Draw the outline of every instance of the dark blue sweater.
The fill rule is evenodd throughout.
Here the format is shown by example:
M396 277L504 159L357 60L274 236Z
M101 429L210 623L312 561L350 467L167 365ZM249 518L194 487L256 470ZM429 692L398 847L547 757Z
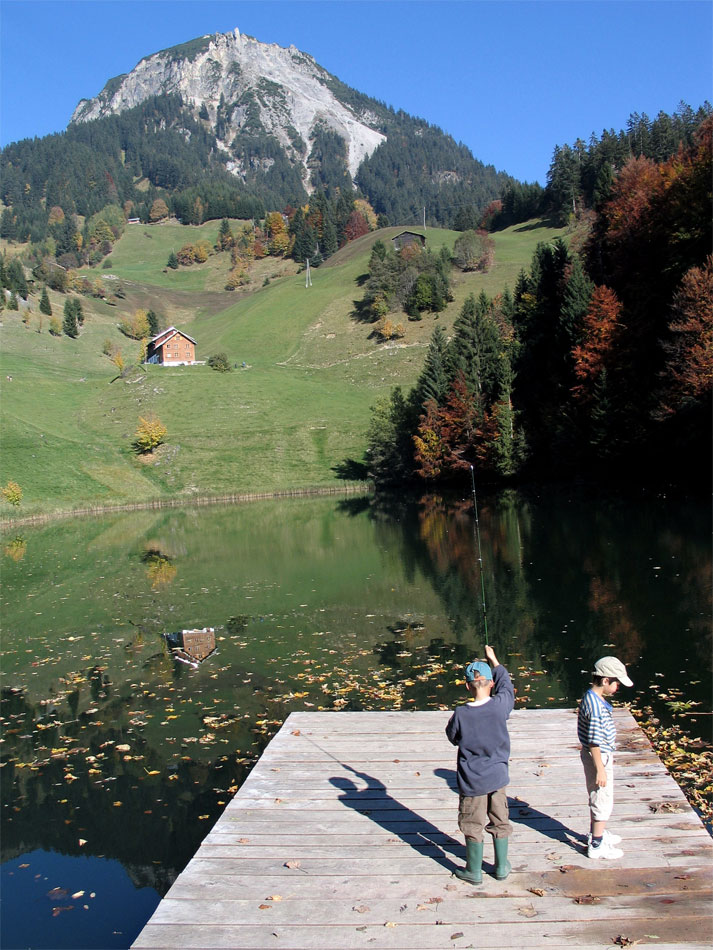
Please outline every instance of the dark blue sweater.
M489 701L480 706L464 705L457 708L446 725L446 734L451 743L458 746L457 766L458 786L461 794L470 797L488 794L506 786L509 781L508 763L510 752L510 739L507 727L507 720L514 705L514 689L508 672L503 665L498 665L493 672L494 687Z

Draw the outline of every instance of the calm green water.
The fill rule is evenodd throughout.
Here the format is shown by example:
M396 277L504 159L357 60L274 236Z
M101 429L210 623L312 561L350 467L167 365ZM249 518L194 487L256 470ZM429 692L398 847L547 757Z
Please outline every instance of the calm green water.
M307 709L422 709L450 707L461 698L461 665L483 650L483 616L470 493L463 498L384 501L324 498L118 515L15 530L2 536L2 833L3 947L127 948L290 710ZM635 686L630 697L666 716L671 695L710 711L710 511L703 502L643 494L629 496L549 488L542 491L511 491L479 497L489 640L513 675L522 707L572 706L587 686L592 662L612 652L628 663ZM174 662L162 634L195 626L215 626L218 650L196 670Z

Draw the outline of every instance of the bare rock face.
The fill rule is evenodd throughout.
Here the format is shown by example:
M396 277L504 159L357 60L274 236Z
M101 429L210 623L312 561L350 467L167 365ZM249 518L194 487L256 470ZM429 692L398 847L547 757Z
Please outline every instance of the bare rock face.
M273 136L295 163L302 166L305 187L308 183L307 159L310 149L310 139L316 127L322 125L340 135L346 143L348 168L353 178L362 161L373 153L386 136L372 128L377 117L367 112L360 113L334 96L329 84L335 79L309 56L292 47L285 49L275 44L264 44L235 30L231 33L208 36L146 57L129 73L111 80L96 98L79 102L71 122L86 122L135 107L151 96L178 93L196 117L205 116L218 137L219 147L228 151L237 134L250 131ZM243 172L239 160L228 162L228 168L239 177Z

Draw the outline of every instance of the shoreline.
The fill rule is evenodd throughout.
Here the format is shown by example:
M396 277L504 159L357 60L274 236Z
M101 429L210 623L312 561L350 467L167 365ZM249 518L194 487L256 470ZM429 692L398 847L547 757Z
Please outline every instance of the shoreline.
M326 486L307 488L282 489L266 492L243 492L217 496L208 495L188 497L174 497L111 505L88 506L47 513L40 513L17 518L0 518L0 530L23 526L39 525L66 518L85 517L133 511L217 505L237 504L256 501L283 499L293 497L364 494L371 494L374 490L373 482L352 482L337 486Z

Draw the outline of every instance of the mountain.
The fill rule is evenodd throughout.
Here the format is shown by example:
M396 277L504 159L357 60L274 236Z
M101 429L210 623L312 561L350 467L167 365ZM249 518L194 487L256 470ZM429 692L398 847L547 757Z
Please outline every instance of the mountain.
M334 78L308 55L291 46L287 49L263 43L236 30L231 33L208 36L146 57L129 73L110 80L96 98L79 102L71 122L85 122L123 112L143 103L150 97L167 93L180 94L186 108L197 119L202 116L215 134L217 146L228 156L226 168L245 181L247 169L245 162L234 156L232 146L236 136L259 130L276 139L291 161L299 166L306 190L310 190L310 155L305 144L313 140L318 129L332 130L345 144L347 169L353 178L361 164L387 137L377 127L383 123L383 108L366 101L352 106L338 98L333 91Z
M514 180L475 159L469 149L438 128L351 89L300 50L264 44L238 32L210 35L145 57L130 73L110 79L97 97L80 101L65 133L10 144L0 154L3 212L0 237L38 242L48 237L48 209L59 206L65 214L92 216L108 204L132 204L132 213L147 221L153 200L161 197L180 221L197 223L184 213L199 198L205 217L262 217L267 212L303 205L316 190L335 200L340 194L366 197L383 223L412 224L422 221L424 210L427 224L451 226L464 208L472 220Z

